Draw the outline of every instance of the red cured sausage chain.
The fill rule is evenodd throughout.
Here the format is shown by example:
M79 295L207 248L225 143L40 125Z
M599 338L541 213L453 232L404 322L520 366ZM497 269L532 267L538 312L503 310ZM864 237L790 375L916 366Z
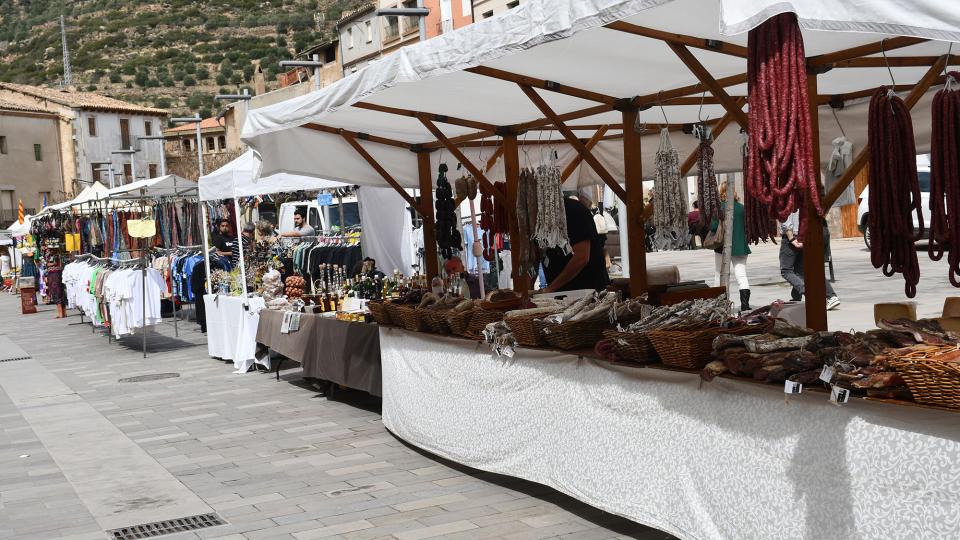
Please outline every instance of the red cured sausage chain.
M931 180L929 205L930 211L930 236L928 251L930 258L936 261L942 258L947 244L960 240L960 135L955 128L960 120L960 89L948 87L960 80L960 74L951 72L946 86L935 95L932 107ZM950 283L955 287L960 287L960 249L950 249L948 257Z
M714 151L711 145L713 140L707 138L702 139L698 148L698 167L699 171L697 179L698 199L700 210L700 225L710 225L714 219L720 219L723 215L714 168Z
M868 122L868 142L871 149L869 175L869 225L871 232L871 262L875 268L881 268L885 276L902 273L905 280L905 293L910 298L915 297L920 274L915 242L923 235L924 227L921 206L921 195L916 166L916 149L910 112L903 100L883 87L875 92L870 102ZM915 211L920 229L915 231L911 215Z
M743 195L743 199L746 235L748 243L755 244L772 240L774 241L778 234L776 221L770 217L769 208L758 199L754 197L749 189L745 189ZM743 162L743 170L747 170L748 155L744 151Z
M803 207L806 197L810 197L818 215L823 215L817 181L816 167L813 163L811 127L806 80L806 63L803 39L795 16L789 12L770 18L748 34L748 73L750 121L748 143L748 166L746 172L746 188L762 205L767 207L771 217L783 221L796 210ZM806 214L800 212L800 238L804 236L806 228Z

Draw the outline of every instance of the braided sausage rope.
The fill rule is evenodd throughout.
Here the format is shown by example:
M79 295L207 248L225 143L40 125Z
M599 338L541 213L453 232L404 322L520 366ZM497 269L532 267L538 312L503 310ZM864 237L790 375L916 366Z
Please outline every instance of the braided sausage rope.
M753 195L749 189L745 189L743 195L744 212L746 233L748 243L756 245L762 242L772 241L776 243L776 238L778 234L776 221L770 217L769 208ZM742 146L743 170L746 171L748 166L748 152L746 143Z
M806 81L806 63L803 39L795 15L786 13L770 18L748 34L749 138L749 160L745 178L747 187L753 196L769 209L771 217L783 221L803 204L809 195L819 215L823 215L817 181L819 164L813 164L812 138ZM800 236L803 237L806 229L806 215L800 212Z
M698 151L698 171L697 183L698 199L700 210L700 222L701 226L710 225L714 219L720 219L723 214L714 168L714 151L712 147L712 139L705 137L700 140Z
M871 230L871 262L875 268L882 268L883 274L889 277L896 273L902 273L905 280L905 293L908 298L915 297L920 276L919 266L915 243L923 234L924 228L921 206L921 195L916 166L916 148L910 112L904 101L883 86L875 92L870 102L868 122L868 142L871 149L869 175L869 226ZM915 211L920 231L915 230L911 216Z
M931 180L929 206L931 211L930 233L928 251L930 258L935 261L942 259L947 243L960 241L960 176L960 135L956 128L960 121L960 74L951 71L946 84L934 97L932 108L933 125L931 147ZM949 279L953 287L960 287L960 249L954 246L948 253Z

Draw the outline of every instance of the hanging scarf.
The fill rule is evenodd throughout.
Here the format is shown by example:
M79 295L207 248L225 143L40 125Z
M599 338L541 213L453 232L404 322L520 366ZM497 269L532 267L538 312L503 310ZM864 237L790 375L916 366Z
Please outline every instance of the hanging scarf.
M561 249L566 254L572 253L568 235L563 196L561 188L561 172L559 168L552 164L537 167L535 175L537 194L537 211L535 232L533 238L541 250L556 248Z

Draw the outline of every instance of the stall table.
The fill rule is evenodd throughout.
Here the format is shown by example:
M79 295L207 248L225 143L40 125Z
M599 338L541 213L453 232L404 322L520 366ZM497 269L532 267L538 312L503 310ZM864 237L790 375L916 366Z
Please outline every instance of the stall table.
M255 362L256 338L260 317L260 312L265 309L264 299L257 297L246 298L218 294L214 295L204 295L206 315L208 352L210 356L227 360L233 360L237 373L246 373Z
M956 413L860 400L833 405L822 392L786 397L781 387L721 378L705 384L693 373L624 366L554 351L518 349L512 358L494 356L485 344L385 327L380 330L383 372L383 420L386 427L399 437L434 454L477 469L514 476L547 485L598 508L659 529L683 539L752 538L955 538L960 527L960 425Z
M381 396L381 368L378 326L374 324L341 321L331 317L306 313L301 315L299 330L285 334L281 332L284 311L266 310L260 313L260 323L257 333L257 341L267 346L272 350L301 363L303 367L303 376L324 380L346 387L367 392L376 396Z

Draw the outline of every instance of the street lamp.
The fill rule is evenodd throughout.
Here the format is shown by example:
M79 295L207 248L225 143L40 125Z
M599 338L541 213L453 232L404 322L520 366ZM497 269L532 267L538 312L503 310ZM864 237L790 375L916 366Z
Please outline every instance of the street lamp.
M419 29L419 39L421 42L426 41L426 28L425 19L430 13L430 9L424 6L424 0L417 0L417 7L413 8L388 8L376 9L376 16L399 16L415 17L419 19L418 23Z
M163 141L161 142L160 149L161 162L160 167L161 167L160 176L166 176L165 150ZM138 141L149 140L153 140L164 141L167 139L163 136L159 135L157 136L151 136L137 137Z
M319 54L312 54L312 60L284 60L279 62L280 66L284 68L293 67L297 67L314 68L314 84L315 90L320 90L320 70L325 64L319 60Z
M206 204L200 201L201 214L201 218L204 259L207 278L207 293L212 295L212 281L210 277L209 244L209 231L208 218L206 210ZM198 163L198 179L203 176L204 171L201 142L201 126L202 119L198 113L195 117L181 117L173 118L169 121L174 124L178 124L195 123L196 129L196 140Z

